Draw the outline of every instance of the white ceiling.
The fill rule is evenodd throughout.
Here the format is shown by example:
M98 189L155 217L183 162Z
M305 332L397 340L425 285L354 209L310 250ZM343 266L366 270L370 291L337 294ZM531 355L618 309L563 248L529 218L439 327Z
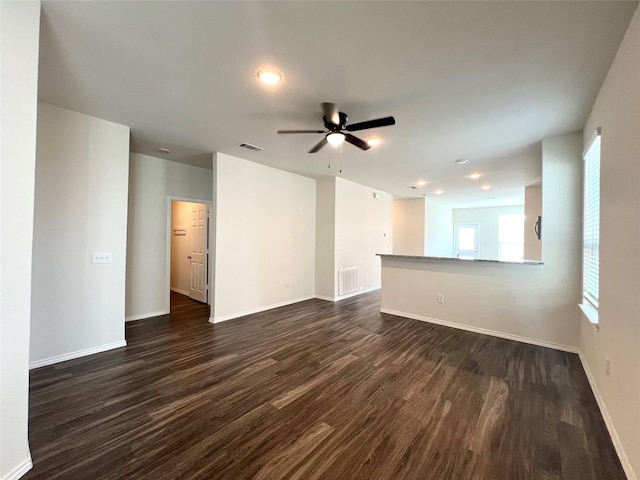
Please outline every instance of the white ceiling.
M209 152L217 151L306 175L337 175L403 197L430 194L432 199L453 207L522 203L522 186L541 181L539 142L543 137L581 130L638 2L515 2L129 2L44 2L43 6L40 70L40 100L132 127L133 151L163 157L155 148L170 147L172 159L201 165ZM384 142L365 153L346 143L339 151L327 146L317 154L305 153L323 137L319 135L276 135L278 129L322 129L322 101L336 102L353 123L388 115L395 116L397 125L355 133L364 138L378 135ZM262 66L276 66L284 75L284 81L274 89L258 83L256 72ZM242 141L261 146L265 151L253 152L237 147ZM475 170L484 177L474 182L466 176ZM429 182L418 190L409 188L420 179ZM471 160L461 167L452 162L461 157ZM488 193L479 188L483 183L493 186ZM445 190L441 196L432 194L437 189Z

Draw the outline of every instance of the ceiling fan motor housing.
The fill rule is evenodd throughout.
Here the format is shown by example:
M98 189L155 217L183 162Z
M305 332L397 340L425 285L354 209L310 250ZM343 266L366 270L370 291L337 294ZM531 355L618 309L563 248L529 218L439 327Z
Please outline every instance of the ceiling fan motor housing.
M336 124L332 122L324 116L323 117L324 126L331 132L338 132L342 130L346 127L348 120L348 115L343 112L338 112L339 118L339 122L340 123Z

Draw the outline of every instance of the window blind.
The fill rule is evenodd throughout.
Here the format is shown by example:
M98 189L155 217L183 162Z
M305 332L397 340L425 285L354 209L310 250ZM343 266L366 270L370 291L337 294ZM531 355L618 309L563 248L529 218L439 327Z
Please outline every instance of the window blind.
M584 225L583 248L583 297L596 308L598 307L599 289L599 251L600 217L600 156L601 138L599 128L591 141L584 154Z

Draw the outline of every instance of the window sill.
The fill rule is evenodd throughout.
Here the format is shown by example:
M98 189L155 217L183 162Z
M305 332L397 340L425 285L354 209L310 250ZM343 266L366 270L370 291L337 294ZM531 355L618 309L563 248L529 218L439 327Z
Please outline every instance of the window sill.
M595 329L597 331L599 331L599 326L598 309L587 303L583 303L578 305L585 316Z

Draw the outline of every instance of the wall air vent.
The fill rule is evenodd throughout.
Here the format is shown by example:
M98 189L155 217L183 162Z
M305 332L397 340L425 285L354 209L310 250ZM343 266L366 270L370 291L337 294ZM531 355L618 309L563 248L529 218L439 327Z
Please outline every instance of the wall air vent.
M263 148L256 146L255 145L243 142L244 143L239 144L240 147L253 151L260 151L264 150Z
M350 267L352 268L340 269L338 271L338 294L339 296L360 290L359 279L359 267Z

